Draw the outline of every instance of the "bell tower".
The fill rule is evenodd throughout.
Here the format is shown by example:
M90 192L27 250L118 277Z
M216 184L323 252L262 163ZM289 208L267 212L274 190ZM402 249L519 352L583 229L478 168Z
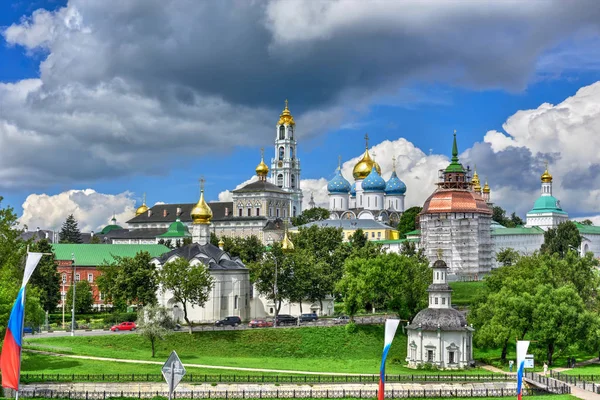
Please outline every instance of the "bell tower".
M302 202L303 196L300 187L300 162L297 156L297 145L295 127L295 121L288 108L288 101L285 99L285 107L281 114L276 126L275 155L271 163L271 183L292 194L290 209L288 215L292 217L297 216L302 212Z

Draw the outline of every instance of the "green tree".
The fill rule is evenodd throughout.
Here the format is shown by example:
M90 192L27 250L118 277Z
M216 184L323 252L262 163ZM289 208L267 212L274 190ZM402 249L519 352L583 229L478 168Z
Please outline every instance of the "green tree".
M119 291L119 287L117 284L119 277L119 273L120 269L116 261L111 263L98 266L98 270L100 274L96 280L99 291L104 294L105 303L112 304L113 311L125 311L127 307L127 302L124 295Z
M117 268L116 279L114 282L115 287L111 294L121 298L129 304L136 304L142 307L148 305L157 304L156 294L159 284L159 277L155 266L151 261L151 257L149 253L144 251L140 251L133 257L115 257Z
M166 308L158 305L149 305L138 310L137 325L137 333L151 342L152 358L155 358L155 344L157 340L163 340L171 333L175 325Z
M234 257L239 257L245 264L258 261L261 258L264 251L264 246L258 237L254 235L245 238L235 237L234 238L228 237L223 238L224 240L224 250Z
M521 226L525 224L525 223L519 216L518 217L514 211L511 215L510 219L510 223L511 227Z
M501 251L497 253L496 258L497 261L503 266L509 266L515 264L518 259L520 256L519 252L511 248L507 248L505 249L501 249Z
M60 243L68 243L79 244L83 242L77 221L71 213L67 218L63 224L59 233L59 239Z
M422 210L422 207L415 206L408 209L403 213L398 224L398 229L401 239L406 238L406 233L417 229L417 220L419 215Z
M210 243L214 245L214 246L218 246L219 240L219 239L215 233L213 232L211 232L210 235Z
M581 220L581 224L589 226L593 226L594 225L592 221L590 219L586 219L582 221Z
M301 226L310 222L325 220L329 219L330 215L330 211L324 208L316 207L314 208L310 208L303 211L299 216L291 218L291 222L293 226Z
M185 320L188 325L190 335L192 332L192 325L188 317L188 307L203 307L208 299L213 286L214 279L210 274L207 267L202 264L191 265L189 261L183 258L178 258L173 261L164 264L160 276L160 280L163 290L167 290L171 292L175 301L182 304Z
M89 243L92 244L101 244L102 242L99 236L100 235L94 234L91 238Z
M492 206L492 213L493 211L492 219L501 225L510 228L525 224L523 220L513 212L510 217L506 217L506 211L499 206Z
M284 263L285 256L281 248L280 243L274 243L271 247L269 252L264 253L262 259L247 264L250 274L250 279L255 285L258 292L264 295L269 299L273 301L278 311L280 309L282 300L286 299L291 291L289 288L290 286L287 281L291 275L288 270L284 270L284 267L289 267L290 263ZM277 292L275 289L275 276L277 276Z
M46 239L42 239L31 246L31 251L36 252L49 253L53 256L44 255L40 260L30 279L30 286L38 287L42 308L48 313L53 312L56 308L60 300L60 277L58 273L55 258L52 247Z
M182 245L185 246L192 244L192 239L191 237L187 237L183 239Z
M85 314L91 312L94 303L94 299L91 286L87 280L82 280L76 283L75 304L75 314ZM73 302L73 285L71 285L68 290L66 297L66 309L71 310Z
M576 224L571 221L566 221L561 223L555 228L548 229L544 234L544 242L541 247L541 251L545 253L552 254L557 253L560 257L564 257L570 250L577 251L577 250L581 244L582 238Z

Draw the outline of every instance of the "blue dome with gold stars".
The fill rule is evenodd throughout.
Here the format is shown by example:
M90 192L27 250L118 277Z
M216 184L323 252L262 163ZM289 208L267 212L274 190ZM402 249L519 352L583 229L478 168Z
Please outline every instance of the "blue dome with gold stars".
M334 177L328 184L327 187L328 192L333 194L334 193L345 194L349 193L351 188L350 184L343 176L340 169L338 168Z
M376 169L377 168L372 168L368 176L363 180L362 184L362 188L364 192L383 192L386 187L386 183L384 179L380 176Z
M405 194L406 190L406 186L404 182L399 179L395 171L394 170L385 187L385 193L388 195L401 195Z

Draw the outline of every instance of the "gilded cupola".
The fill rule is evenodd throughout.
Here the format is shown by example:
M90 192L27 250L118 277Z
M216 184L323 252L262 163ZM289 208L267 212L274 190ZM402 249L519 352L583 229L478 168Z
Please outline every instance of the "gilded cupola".
M474 172L473 177L471 182L473 185L473 190L478 193L481 193L482 188L481 187L481 183L478 175L476 169L476 165L474 168Z
M365 135L366 146L365 151L361 159L355 166L353 170L353 176L355 180L363 180L370 174L373 167L375 167L377 172L381 175L381 169L379 165L372 159L369 153L368 141L369 139L368 134Z
M291 252L294 250L294 246L293 242L289 239L287 229L287 223L285 229L284 233L284 237L281 242L281 247L283 252Z
M259 178L259 180L263 181L267 179L266 178L269 172L269 167L265 164L264 159L264 150L265 149L261 148L261 160L255 170L256 174Z
M546 161L546 167L545 171L541 176L541 182L544 183L551 183L553 179L552 175L549 173L548 168L548 164Z
M285 107L281 114L280 113L280 118L277 124L278 125L286 125L284 124L291 125L295 125L295 122L293 116L292 116L288 107L288 101L286 98L285 103Z
M488 193L489 195L490 191L490 188L488 184L487 179L486 179L483 189L482 188L483 193Z
M141 206L136 209L135 215L138 216L147 212L149 208L147 207L146 202L146 193L144 193L143 196L143 202Z
M191 216L193 224L200 224L207 225L211 223L212 215L213 217L212 211L208 205L205 201L204 196L204 179L201 179L201 193L199 201L191 211Z

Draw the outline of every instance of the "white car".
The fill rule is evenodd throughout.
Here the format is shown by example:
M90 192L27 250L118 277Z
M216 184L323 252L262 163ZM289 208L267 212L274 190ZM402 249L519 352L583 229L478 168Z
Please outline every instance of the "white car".
M334 321L334 324L345 324L349 322L350 321L350 317L345 315L341 315L343 316L336 317L333 321Z

